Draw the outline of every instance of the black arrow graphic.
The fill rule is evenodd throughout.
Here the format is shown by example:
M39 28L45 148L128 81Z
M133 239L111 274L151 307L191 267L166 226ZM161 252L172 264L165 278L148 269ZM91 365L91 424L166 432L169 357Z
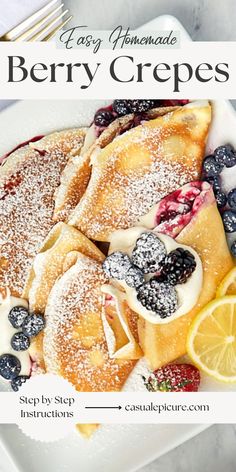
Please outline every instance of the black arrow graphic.
M85 409L119 409L119 410L123 408L120 406L85 406Z

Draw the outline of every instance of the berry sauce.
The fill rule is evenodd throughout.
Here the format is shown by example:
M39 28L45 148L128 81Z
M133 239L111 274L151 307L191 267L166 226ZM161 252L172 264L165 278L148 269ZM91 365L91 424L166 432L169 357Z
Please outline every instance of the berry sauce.
M13 176L12 176L10 180L4 184L4 191L5 193L1 195L0 200L4 200L9 193L13 194L15 193L15 189L21 184L22 179L20 175L20 172L15 172L17 173ZM39 135L32 138L31 139L21 143L14 148L10 151L1 157L0 158L0 166L4 164L8 157L17 150L29 144L29 143L33 143L38 141L44 137L44 135ZM40 155L44 155L44 151L38 151Z
M191 220L198 211L202 204L205 202L206 198L211 198L214 203L214 196L212 191L211 193L211 186L206 182L197 181L185 185L183 188L179 189L166 197L159 203L155 217L155 228L158 232L166 234L172 237L176 237L180 232Z
M44 135L39 135L21 143L14 148L10 151L1 157L0 158L0 165L3 164L3 163L7 158L9 156L14 152L19 149L29 144L30 143L36 142L38 141L44 137Z

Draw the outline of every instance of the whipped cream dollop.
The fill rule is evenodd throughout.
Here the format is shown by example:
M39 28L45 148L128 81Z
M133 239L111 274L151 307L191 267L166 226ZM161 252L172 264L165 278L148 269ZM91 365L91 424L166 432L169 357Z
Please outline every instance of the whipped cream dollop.
M21 298L14 297L10 295L10 291L8 289L7 292L6 297L1 297L0 304L0 355L5 354L11 354L15 356L20 360L21 366L21 370L19 374L20 375L30 376L31 368L31 361L30 356L28 351L15 351L11 346L11 339L14 334L21 331L20 329L17 329L12 326L8 318L9 313L12 308L16 306L22 306L28 309L28 305L27 301Z
M175 285L175 289L177 294L178 304L176 311L166 318L161 318L157 313L147 309L141 304L137 297L137 290L127 285L125 281L113 279L112 283L118 287L122 287L125 292L127 303L132 310L153 324L166 324L182 316L187 313L196 305L202 288L203 272L201 260L195 250L188 246L179 244L172 237L158 233L153 229L151 232L155 234L164 245L167 254L172 251L178 248L182 248L189 251L194 256L196 264L195 270L185 283ZM119 230L114 232L111 237L111 242L109 250L109 254L118 251L127 254L130 258L131 256L137 240L143 232L150 232L147 228L139 226L124 230ZM152 274L144 274L145 282L149 281L155 274L151 273Z

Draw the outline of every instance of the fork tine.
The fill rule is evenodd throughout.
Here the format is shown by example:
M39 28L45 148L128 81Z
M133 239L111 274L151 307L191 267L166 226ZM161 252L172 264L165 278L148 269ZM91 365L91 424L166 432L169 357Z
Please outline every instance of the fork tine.
M46 36L46 37L41 40L43 41L48 41L53 37L54 37L58 30L59 31L64 26L71 20L73 16L72 15L70 16L63 22L59 25Z
M51 0L49 3L40 9L15 27L6 33L3 37L3 39L7 41L11 41L15 38L23 31L29 27L36 21L45 13L55 4L56 4L58 0Z
M44 23L48 21L51 17L55 15L55 13L61 9L64 5L64 2L57 7L51 11L48 15L44 17L36 23L30 28L26 31L20 35L14 40L15 42L20 41L27 41L33 33L37 31L40 27L44 25Z
M69 11L68 9L63 12L57 17L52 20L43 28L29 39L29 41L34 41L41 40L38 38L40 38L50 31L51 27L52 27L58 23L58 19L59 20L65 16Z

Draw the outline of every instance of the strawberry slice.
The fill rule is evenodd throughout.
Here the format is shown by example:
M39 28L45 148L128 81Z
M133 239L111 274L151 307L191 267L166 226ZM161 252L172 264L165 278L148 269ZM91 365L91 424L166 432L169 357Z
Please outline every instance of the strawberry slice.
M148 379L143 378L146 387L148 391L153 392L161 391L162 392L194 392L198 390L200 383L200 373L198 369L193 365L189 364L169 364L156 370L152 373Z

